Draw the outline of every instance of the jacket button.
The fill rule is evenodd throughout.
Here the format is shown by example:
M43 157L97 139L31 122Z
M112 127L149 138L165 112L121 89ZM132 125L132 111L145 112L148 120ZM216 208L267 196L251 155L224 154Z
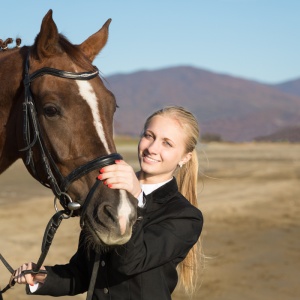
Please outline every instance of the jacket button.
M105 289L103 290L105 294L108 294L109 290L107 288L103 288Z
M105 261L101 261L101 266L104 267L105 265Z

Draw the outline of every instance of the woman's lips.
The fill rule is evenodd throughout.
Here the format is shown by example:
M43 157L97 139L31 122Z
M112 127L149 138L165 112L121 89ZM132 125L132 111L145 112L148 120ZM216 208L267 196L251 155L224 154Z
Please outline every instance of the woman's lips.
M148 156L144 155L143 158L144 161L147 162L152 163L156 163L160 161L155 159L154 159Z

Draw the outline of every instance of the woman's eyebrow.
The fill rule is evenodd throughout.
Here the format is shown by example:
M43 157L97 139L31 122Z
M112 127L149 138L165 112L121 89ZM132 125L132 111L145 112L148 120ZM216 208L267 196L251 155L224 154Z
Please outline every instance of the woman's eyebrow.
M148 129L147 130L146 128L145 133L149 133L153 135L154 135L153 131L152 131Z

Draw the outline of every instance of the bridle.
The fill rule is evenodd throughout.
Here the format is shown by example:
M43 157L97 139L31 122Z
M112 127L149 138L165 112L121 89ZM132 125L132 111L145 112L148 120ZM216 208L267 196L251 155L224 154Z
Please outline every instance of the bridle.
M82 72L71 72L48 67L41 68L29 75L30 65L30 51L28 53L25 64L25 73L23 82L25 90L25 95L23 103L23 139L26 146L19 150L26 152L25 164L30 166L31 171L34 177L41 183L52 190L55 196L54 200L54 204L56 212L50 220L46 228L42 244L42 252L36 265L33 270L23 272L23 274L30 273L34 274L46 272L40 269L45 259L57 229L63 219L70 218L75 210L81 209L80 220L81 227L83 224L83 220L88 205L94 193L100 182L101 181L97 180L87 196L86 200L82 206L78 202L74 202L67 192L71 183L93 171L112 164L117 160L123 159L121 155L117 153L113 153L103 156L98 157L78 167L65 177L62 175L45 144L39 122L37 116L36 108L30 87L31 82L42 76L47 75L74 80L90 80L98 76L99 70L94 66L94 71ZM32 148L37 145L42 159L43 168L47 175L47 183L39 178L34 162ZM2 294L8 289L15 284L13 275L14 270L3 257L0 252L0 259L12 274L10 282L4 289L0 290L0 299L2 299ZM58 198L60 203L64 209L59 211L55 202ZM54 177L53 171L57 175Z
M45 75L49 75L74 80L89 80L94 78L99 75L99 71L95 66L93 71L75 73L47 67L42 68L30 74L29 73L30 66L29 63L29 53L28 53L25 64L25 73L24 78L25 96L23 104L23 139L26 146L19 151L26 151L25 164L30 166L31 171L34 177L44 185L51 188L55 196L60 202L66 211L67 214L72 215L74 210L80 209L80 204L72 201L71 197L66 193L71 183L90 172L106 165L112 164L116 159L120 159L120 154L114 153L104 156L99 157L77 168L66 177L63 176L56 165L50 153L45 145L40 125L38 120L34 101L30 87L30 85L35 79ZM34 164L32 147L38 145L44 169L47 175L48 182L46 183L41 180L38 175ZM60 184L59 185L56 178L59 179ZM53 171L56 175L56 177L53 175Z

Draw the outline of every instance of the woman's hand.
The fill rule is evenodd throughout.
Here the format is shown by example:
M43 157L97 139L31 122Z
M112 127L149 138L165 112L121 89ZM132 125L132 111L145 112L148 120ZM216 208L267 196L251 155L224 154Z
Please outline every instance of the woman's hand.
M14 281L19 284L28 284L32 286L36 283L44 283L45 280L47 276L48 275L43 273L33 274L30 273L26 274L22 274L22 271L31 270L36 266L34 263L25 263L15 271L14 276ZM44 266L43 267L42 265L41 270L46 270Z
M105 167L100 170L100 174L98 177L98 179L102 180L104 184L106 184L109 188L114 189L121 189L125 190L130 193L136 198L140 195L141 191L140 184L134 171L132 167L122 160L118 160L113 164Z

